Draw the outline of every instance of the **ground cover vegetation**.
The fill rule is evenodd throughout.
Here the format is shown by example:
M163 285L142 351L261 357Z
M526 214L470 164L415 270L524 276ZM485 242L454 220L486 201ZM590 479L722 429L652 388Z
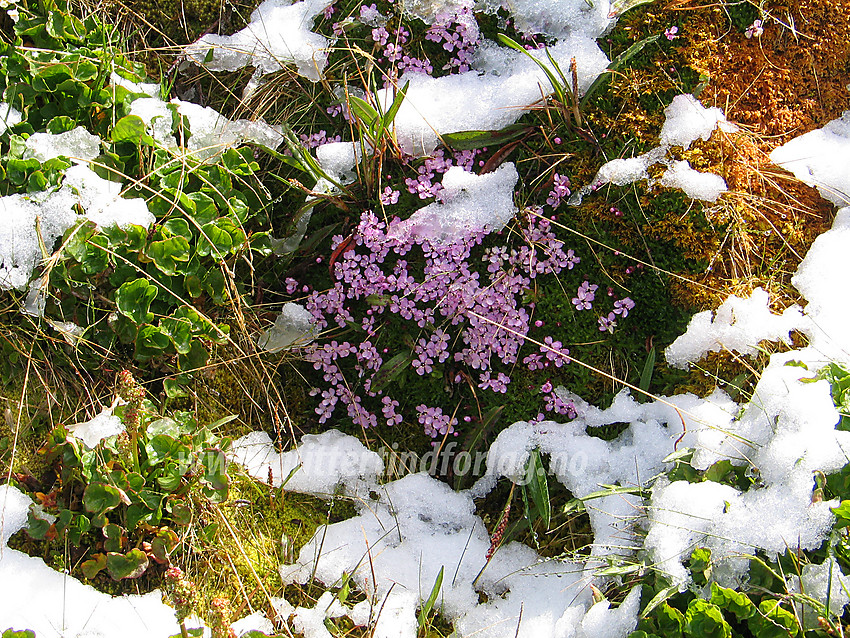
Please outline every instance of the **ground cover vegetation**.
M448 6L424 21L392 2L331 2L316 12L312 30L332 43L319 79L287 64L259 79L243 69L207 70L182 49L205 33L230 34L246 26L252 7L223 3L85 4L22 0L1 16L0 194L6 214L43 206L18 226L0 230L0 244L16 245L1 264L0 379L6 419L0 424L1 481L31 496L26 528L6 541L63 572L114 596L162 590L186 637L196 615L218 636L235 635L230 623L259 610L273 623L274 635L371 635L376 623L357 623L344 614L322 616L318 629L281 611L280 596L300 608L361 603L377 600L377 589L346 573L337 583L314 578L289 580L279 571L332 524L352 519L372 497L352 489L291 491L298 474L253 476L235 460L234 440L264 429L280 453L334 427L383 456L383 483L425 469L456 491L478 485L489 448L512 423L572 422L588 404L608 408L624 387L648 411L658 397L690 392L702 398L718 387L742 405L750 399L771 354L804 346L808 337L796 331L786 343L763 343L752 357L728 350L710 354L688 371L666 365L661 352L684 332L693 313L764 287L778 312L801 300L790 280L810 246L832 223L832 208L818 193L769 164L770 150L839 116L848 103L847 25L835 23L836 3L651 3L630 9L598 40L613 69L582 90L575 58L566 67L546 53L557 39L527 30L510 11ZM745 556L749 576L728 588L707 544L695 540L681 559L688 575L677 581L652 553L596 553L593 501L624 495L648 509L652 486L621 483L578 495L545 469L556 456L541 445L524 458L520 480L505 473L474 501L490 543L478 580L501 548L516 540L550 561L601 561L588 597L625 608L636 587L640 613L621 631L611 617L608 636L843 636L847 623L838 570L850 570L848 468L812 475L811 503L836 500L825 543ZM424 155L406 144L395 124L420 74L443 79L468 73L485 41L536 54L549 84L521 118L505 127L442 134ZM643 180L588 189L604 162L653 151L673 97L690 92L740 126L669 150L674 159L723 176L729 191L712 203ZM756 467L727 458L702 466L684 445L681 434L658 485L683 481L745 491L765 486ZM441 601L448 576L441 570L416 605L418 636L448 636L458 628ZM846 431L850 372L840 362L811 373L828 385ZM587 424L587 434L600 442L620 441L629 421ZM489 225L470 229L467 219L480 213ZM648 177L661 179L661 163L652 163ZM29 229L29 250L14 244ZM481 588L482 605L499 598Z

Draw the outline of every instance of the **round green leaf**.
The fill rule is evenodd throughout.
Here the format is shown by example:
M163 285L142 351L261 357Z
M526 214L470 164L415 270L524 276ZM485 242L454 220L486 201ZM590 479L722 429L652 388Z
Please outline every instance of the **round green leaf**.
M149 283L148 279L138 278L120 286L116 292L116 303L119 311L137 325L148 323L153 319L153 314L149 310L151 303L156 296L158 291L156 286Z
M118 489L110 485L103 483L91 483L86 488L83 497L83 505L88 512L100 514L115 508L121 503L121 495Z
M115 580L139 578L147 569L149 562L145 553L136 548L129 551L125 554L121 554L116 552L111 552L107 554L107 569L110 575Z
M141 142L146 136L146 126L142 118L136 115L128 115L118 120L112 130L111 135L112 142L131 142L137 144Z

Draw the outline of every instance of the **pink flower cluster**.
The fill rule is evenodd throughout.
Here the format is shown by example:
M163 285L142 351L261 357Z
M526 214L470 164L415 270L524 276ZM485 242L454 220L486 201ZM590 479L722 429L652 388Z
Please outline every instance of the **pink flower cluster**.
M553 187L546 201L547 204L553 208L559 208L562 199L569 196L571 192L569 188L570 184L570 179L566 176L561 176L556 172L553 177Z
M482 151L476 150L462 151L454 154L453 158L446 157L444 149L439 149L430 157L425 159L423 164L417 168L417 178L406 178L405 182L408 192L416 194L422 199L436 197L442 189L442 184L433 181L436 175L444 174L454 163L469 172L473 169L475 157Z
M428 40L442 45L443 49L454 54L442 70L452 72L456 71L462 73L470 70L470 65L475 52L480 42L480 36L477 23L468 7L464 7L459 13L439 13L427 31L425 37Z
M329 290L312 292L305 303L321 330L333 323L345 329L353 322L360 325L364 333L361 343L331 341L309 346L302 351L327 384L326 389L313 393L322 397L316 411L322 424L330 418L340 403L345 406L349 418L361 427L375 427L378 417L367 406L378 405L386 423L393 426L401 421L399 399L385 394L383 386L373 390L372 384L385 362L378 344L384 333L381 322L401 319L420 333L412 345L409 365L418 375L432 374L437 365L453 362L478 375L478 388L504 394L511 380L508 374L493 367L516 365L530 327L530 313L521 303L536 276L572 269L580 260L555 237L548 219L529 213L522 226L523 244L517 247L499 246L484 251L485 272L478 272L470 263L471 251L483 242L484 230L456 243L433 243L425 239L413 239L396 230L398 217L386 224L369 210L362 215L351 249L341 255L332 269L336 283ZM522 359L530 370L561 366L569 361L569 351L548 335L538 351ZM416 409L426 433L434 437L454 432L457 421L443 414L440 408L420 405ZM334 248L344 240L340 235L334 238ZM416 254L412 264L406 256ZM361 318L355 321L354 312L361 313Z

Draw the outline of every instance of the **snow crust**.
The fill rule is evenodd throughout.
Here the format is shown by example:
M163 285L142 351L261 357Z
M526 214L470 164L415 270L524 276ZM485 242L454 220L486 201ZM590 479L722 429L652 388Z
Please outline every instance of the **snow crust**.
M122 185L103 179L86 166L80 164L67 169L62 186L57 190L22 195L16 194L0 198L0 216L4 223L0 225L0 289L25 288L42 256L37 230L37 224L47 249L51 250L56 240L82 217L89 219L100 226L137 224L146 227L153 223L155 217L148 210L144 199L121 198ZM80 215L75 211L77 204L83 208L84 214Z
M773 314L768 308L769 294L761 288L757 288L745 299L732 295L715 311L703 311L693 316L685 333L676 339L665 351L666 361L673 367L684 368L702 358L706 353L727 350L750 355L755 354L758 343L762 341L782 341L790 345L790 332L801 327L803 315L799 307L795 305L788 308L780 315Z
M366 449L360 441L354 437L344 435L337 430L330 430L317 435L305 435L297 449L278 453L268 433L262 432L253 432L233 442L230 452L231 459L245 466L247 473L261 481L268 481L271 476L274 487L285 485L286 489L321 496L332 496L338 487L351 496L366 493L377 484L377 478L383 471L383 462L377 454Z
M396 136L400 146L406 153L418 156L429 156L440 143L440 136L450 133L475 130L497 130L515 122L545 95L551 94L553 90L544 72L526 54L485 42L476 54L472 70L464 73L435 78L422 74L406 74L399 81L399 87L409 81L408 90L394 121ZM563 69L569 69L571 57L577 58L578 84L580 92L585 91L610 62L593 39L581 34L571 35L549 48L549 52ZM378 91L377 100L387 108L392 104L394 93L392 89ZM544 51L529 51L534 57L550 65Z
M770 158L774 163L792 173L800 180L809 185L817 188L822 197L838 206L850 205L850 162L840 158L846 158L850 141L850 111L845 111L840 118L831 121L821 129L814 130L791 140L771 153Z
M111 436L119 434L125 430L124 426L120 419L113 414L113 408L106 408L89 421L79 423L69 426L68 430L71 435L81 440L90 449L95 448L100 441Z
M173 115L175 111L188 120L191 135L186 143L187 150L196 158L203 161L216 157L229 148L247 142L253 142L275 150L284 140L280 130L261 121L255 122L243 119L232 121L210 107L204 107L177 99L165 102L157 97L142 97L131 102L130 114L140 117L145 123L151 136L165 148L177 149L179 145L173 129Z
M327 63L329 42L326 38L310 30L316 16L331 4L331 0L303 0L293 3L283 0L266 0L251 14L249 24L242 30L230 36L211 34L206 35L184 49L185 56L213 71L232 71L248 66L255 66L259 75L269 74L283 69L286 64L294 64L299 74L313 81L318 81Z
M708 140L716 127L728 133L738 129L728 122L720 109L716 107L706 108L690 94L683 94L675 97L665 109L665 120L660 135L660 145L645 153L631 158L612 159L601 166L591 184L576 191L568 201L572 205L579 205L584 196L610 183L621 186L643 179L649 180L648 167L659 163L667 168L656 183L666 187L683 190L688 197L714 203L727 189L725 181L718 175L694 170L687 161L668 159L668 151L674 146L682 146L686 151L696 139Z
M580 33L596 39L612 27L615 21L609 17L611 10L611 3L605 1L589 3L584 0L484 0L478 3L480 8L490 13L494 13L501 7L506 8L514 18L516 29L523 33L530 35L545 33L553 37L563 37L570 34Z
M25 142L24 159L34 158L41 162L61 156L77 161L90 161L94 159L100 154L101 142L99 137L89 132L83 127L79 126L71 130L59 134L41 133L33 133Z
M273 352L292 347L296 345L300 347L306 346L315 338L317 331L315 318L304 306L289 301L284 306L271 328L261 335L258 345L266 351Z
M452 242L480 230L498 231L505 227L516 213L513 197L514 189L519 177L513 163L505 163L493 172L482 175L467 172L461 167L452 167L444 174L442 182L444 188L439 195L439 200L418 210L409 218L396 226L391 233L412 238L425 238L440 242Z

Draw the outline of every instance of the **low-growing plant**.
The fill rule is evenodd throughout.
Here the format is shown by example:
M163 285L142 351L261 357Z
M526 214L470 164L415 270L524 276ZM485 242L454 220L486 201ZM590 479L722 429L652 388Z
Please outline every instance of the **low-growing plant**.
M44 452L55 469L56 481L48 492L36 494L39 502L30 507L28 534L36 540L66 540L74 547L86 546L88 558L79 565L80 572L86 579L94 579L103 570L114 580L138 578L153 564L169 566L173 552L179 549L183 529L193 523L198 509L204 502L219 503L227 498L229 482L225 452L230 441L215 434L215 430L229 419L207 426L200 426L189 413L175 413L172 418L158 415L130 373L124 370L119 376L117 394L122 404L115 407L115 415L123 420L126 431L118 436L104 439L91 448L66 427L59 425L50 433Z

